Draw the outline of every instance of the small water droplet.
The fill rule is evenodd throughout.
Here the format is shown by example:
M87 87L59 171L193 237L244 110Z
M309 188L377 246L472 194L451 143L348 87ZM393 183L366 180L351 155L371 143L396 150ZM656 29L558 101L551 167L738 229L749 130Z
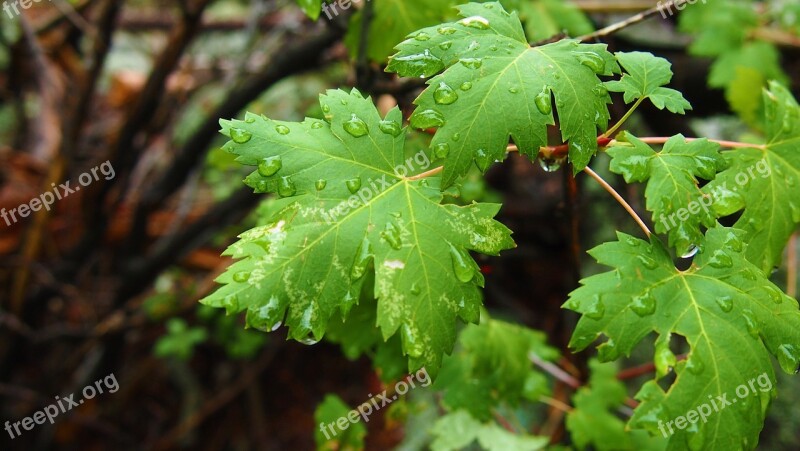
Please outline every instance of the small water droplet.
M515 94L519 92L519 87L515 85L513 85L508 88L508 92L512 94Z
M552 111L552 104L550 90L546 85L542 91L535 96L534 102L539 112L544 115L550 115Z
M692 425L694 427L694 431L689 433L687 436L687 443L689 451L701 451L705 449L706 437L705 428L700 427L697 423Z
M393 249L398 250L402 247L402 242L399 230L395 224L389 221L381 233L381 238L385 240Z
M680 257L684 259L687 259L692 257L697 254L699 250L698 246L694 244L690 244L686 250Z
M364 238L357 251L355 260L351 269L351 279L355 281L361 278L366 274L369 263L373 256L371 244L367 238Z
M353 113L351 119L343 123L343 127L346 132L352 136L357 138L368 134L368 128L366 123Z
M467 91L471 89L473 85L472 82L466 81L460 85L460 89L463 91Z
M327 180L323 179L320 179L315 182L315 187L317 191L321 191L322 190L326 187L327 184Z
M798 354L794 346L790 344L783 344L778 347L777 352L778 361L783 371L789 374L796 374L798 371Z
M643 294L639 296L635 296L630 306L631 310L639 316L643 317L651 315L655 312L656 306L656 300L649 290Z
M791 201L790 200L789 205L793 222L800 222L800 208L795 202Z
M263 159L258 165L258 172L261 176L265 177L269 177L273 175L279 171L282 167L282 160L280 156L272 156Z
M286 135L290 133L290 129L287 126L283 125L277 125L275 128L276 132L282 135Z
M472 259L468 252L462 248L457 248L451 244L450 247L450 251L453 268L456 276L458 280L464 283L470 282L474 278L475 272Z
M421 289L418 282L414 282L410 288L411 293L415 295L419 295L421 293Z
M472 69L477 69L481 67L482 65L482 59L480 58L462 58L458 60L460 61L459 62L466 67Z
M498 47L495 45L491 45L490 47L490 51L494 52L498 50Z
M695 375L699 375L703 372L705 368L705 364L696 356L692 355L687 361L685 368L691 373Z
M594 73L598 74L602 74L605 70L605 62L603 58L598 54L594 52L588 51L590 52L579 52L577 55L579 62L583 65L591 69Z
M595 294L587 305L583 312L584 315L590 318L595 320L599 320L603 318L605 313L605 306L602 300L600 295Z
M269 185L267 181L265 180L259 180L256 184L256 192L263 193L269 192L268 191Z
M721 250L716 250L712 255L708 262L709 265L715 268L731 268L733 264L731 257L728 254Z
M450 86L443 82L441 82L434 92L433 96L436 103L443 105L448 105L454 103L458 98L458 94Z
M476 152L474 158L476 165L480 171L485 173L489 167L491 163L488 153L484 149L480 148Z
M610 362L618 359L621 354L616 343L613 339L609 338L606 342L597 347L598 354L597 357L602 362Z
M638 247L640 244L640 240L636 239L636 238L631 236L627 236L626 239L626 243L630 246L634 247Z
M247 118L246 116L245 123L251 124L254 123L256 119L252 116L248 116Z
M442 127L445 123L444 116L436 110L428 109L421 111L417 110L413 113L410 119L410 124L417 129L426 129L436 127Z
M743 311L742 317L744 321L749 334L755 339L759 339L759 331L758 324L753 320L752 315L752 311L747 309Z
M450 35L456 32L456 28L448 26L442 26L437 29L438 33L442 35Z
M561 77L560 73L557 72L553 74L553 78L556 80L560 80L561 78Z
M413 38L418 41L425 42L423 41L427 41L431 38L430 37L427 33L423 32L418 32Z
M548 158L540 157L537 161L542 169L546 172L554 172L560 169L562 165L566 160L566 157L562 158Z
M485 18L481 16L472 16L460 20L458 23L465 26L481 30L485 30L489 28L489 21Z
M671 350L669 345L670 337L668 333L664 339L658 339L655 345L654 362L656 369L656 374L660 377L662 377L669 373L673 367L677 364L677 358Z
M278 193L280 197L288 197L293 196L296 192L296 188L294 184L288 176L285 176L280 178L278 185Z
M658 263L656 261L649 257L642 255L638 255L637 258L642 264L646 268L652 270L657 268L658 267Z
M596 96L600 98L605 98L608 93L608 91L606 87L601 84L597 84L592 90L595 95Z
M451 140L455 142L457 142L459 141L461 136L460 133L456 133L452 135Z
M345 182L348 190L351 194L355 194L361 187L362 185L362 181L360 177L355 177L357 178L350 179Z
M434 152L437 158L442 159L446 158L449 154L450 148L449 144L445 143L438 143L434 148Z
M447 41L440 43L438 46L440 49L445 51L450 49L452 46L452 41Z
M715 301L722 311L727 313L733 310L733 297L728 295L724 295L716 297Z
M323 113L330 113L331 110L329 106L330 105L324 104L323 103L322 108Z
M243 144L248 142L252 137L252 133L246 130L237 128L230 128L230 134L231 138L235 143L239 144Z
M319 121L314 121L316 122L312 122L311 127L313 129L320 129L323 127L323 123Z
M394 137L398 137L402 132L402 128L400 124L394 121L390 120L382 120L379 124L379 128L382 133L388 134Z
M772 302L776 304L781 304L783 301L783 294L778 290L777 289L770 286L763 287L767 292Z
M250 277L250 272L248 271L239 271L235 273L234 272L233 279L234 281L240 283L244 283L248 281Z
M726 237L724 242L724 246L729 249L737 253L743 251L743 244L741 240L737 237L735 233L729 232Z

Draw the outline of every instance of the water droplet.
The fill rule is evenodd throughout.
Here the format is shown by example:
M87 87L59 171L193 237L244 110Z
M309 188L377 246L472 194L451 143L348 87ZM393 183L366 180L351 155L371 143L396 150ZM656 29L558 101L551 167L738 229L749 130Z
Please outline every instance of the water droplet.
M635 296L630 306L631 310L639 316L644 317L650 315L654 313L656 308L656 300L648 289L644 294L639 296Z
M243 144L248 142L252 137L252 133L246 130L237 128L230 128L230 134L231 138L235 143L239 144Z
M419 295L421 293L421 289L418 283L419 282L414 282L410 288L411 293L415 295Z
M709 265L715 268L731 268L733 264L731 257L728 254L721 250L716 250L712 255L708 262Z
M436 73L444 67L441 59L431 54L429 50L425 49L423 53L408 55L395 58L395 61L399 61L405 64L409 70L409 72L420 74L424 78L426 74L430 75Z
M273 175L279 171L282 167L282 160L280 156L272 156L263 159L258 165L258 172L261 176L265 177L269 177Z
M451 244L450 247L450 252L453 268L457 279L464 283L470 282L474 278L475 272L472 259L468 252L462 248L457 248Z
M602 319L605 313L605 306L599 294L595 294L592 298L591 301L586 304L586 308L584 309L583 314L591 319L598 320Z
M277 330L280 326L284 311L277 297L272 296L266 305L257 306L259 305L252 304L248 307L246 315L246 322L247 326L263 332L268 332Z
M277 125L275 128L276 132L282 135L287 135L290 133L290 129L287 126L283 125Z
M489 22L486 18L479 16L472 16L463 19L458 22L459 24L476 29L485 30L489 28Z
M398 250L402 247L402 242L399 230L395 224L389 221L381 233L381 238L385 240L393 249Z
M245 123L251 124L254 123L256 119L252 116L248 116L247 118L246 116Z
M460 89L463 91L467 91L471 89L473 85L472 82L466 81L460 85Z
M458 60L461 64L468 68L475 69L479 69L482 65L482 59L478 58L462 58Z
M583 65L591 69L594 73L598 74L602 74L605 70L605 62L603 58L598 54L594 52L588 51L590 52L579 52L577 55L579 62Z
M461 136L460 133L456 133L452 135L451 140L455 142L457 142L459 141Z
M638 255L637 258L642 264L646 268L652 270L657 268L658 267L658 263L656 261L649 257L642 255Z
M553 73L553 78L556 80L560 80L561 76L560 73L556 72L557 73Z
M326 187L327 184L327 180L323 179L320 179L315 182L315 187L317 191L321 191L322 190Z
M268 191L269 186L267 181L265 180L259 180L256 184L256 192L263 193L269 192Z
M718 296L715 300L717 304L723 312L730 312L733 308L733 300L732 296L725 295L723 296Z
M319 342L319 340L313 337L310 333L307 337L299 339L297 341L305 345L313 345Z
M226 315L230 315L239 312L239 306L238 297L235 295L228 295L223 299L222 304L226 311Z
M373 258L371 244L367 238L364 238L357 251L355 260L351 269L351 279L354 281L359 279L365 275L371 258Z
M783 294L778 290L777 289L770 286L763 287L767 292L772 302L776 304L781 304L783 301Z
M540 113L544 115L549 115L552 111L552 106L550 90L546 85L541 92L535 96L534 101L535 104Z
M394 137L398 137L402 132L402 128L400 124L394 121L390 120L382 120L379 124L379 128L382 133L388 134Z
M727 235L724 242L724 246L729 249L737 253L743 251L743 244L741 240L737 237L735 233L730 232Z
M320 129L323 127L323 123L319 121L316 121L311 124L312 129Z
M448 26L442 26L437 29L438 33L442 35L450 35L456 32L456 28Z
M655 348L654 363L656 368L656 372L659 377L665 376L677 363L677 358L671 350L669 344L670 337L668 334L665 339L659 339L656 343Z
M686 250L680 257L684 259L690 258L697 254L699 250L698 246L694 244L690 244Z
M323 113L330 113L331 110L329 106L330 105L324 104L323 103L322 108Z
M475 158L474 158L476 165L480 171L485 173L489 167L491 163L488 153L484 149L480 148L475 152Z
M490 3L483 3L483 7L486 9L492 9L494 8L494 4Z
M764 229L765 223L764 225L764 220L760 217L752 217L748 220L747 224L753 231L758 232Z
M434 92L433 96L436 103L443 105L448 105L454 103L458 98L458 94L450 86L443 82L441 82Z
M368 134L368 128L366 123L354 114L352 114L351 119L343 123L344 130L352 136L357 138Z
M425 129L443 126L445 122L442 114L435 110L429 109L421 110L417 110L413 113L410 119L410 124L417 129Z
M235 273L234 272L233 279L234 281L240 283L244 283L248 281L250 277L250 272L248 271L239 271Z
M613 339L609 338L606 342L597 347L598 354L597 357L602 362L610 362L618 359L621 354L616 343Z
M490 51L494 52L498 50L498 47L495 45L491 45L490 47Z
M390 213L391 216L397 219L399 219L402 217L402 213L399 211L395 211Z
M288 176L285 176L280 178L278 185L278 193L280 197L288 197L293 196L296 192L296 188L294 184Z
M441 43L437 46L442 50L449 50L452 46L452 41L446 41Z
M547 158L541 157L537 160L540 166L545 172L554 172L560 169L562 165L566 160L566 158Z
M345 182L348 190L351 194L355 194L361 187L362 185L362 181L360 177L355 177L357 178L350 179Z
M508 87L508 92L512 94L515 94L519 92L519 87L515 85Z
M794 374L798 372L798 355L794 346L789 344L783 344L778 347L777 352L778 361L783 371L789 374Z
M423 32L418 32L413 38L418 41L423 41L421 42L427 41L431 38L430 37L427 33Z
M704 371L705 367L704 363L696 356L693 355L687 360L685 368L691 373L695 375L699 375Z
M743 311L742 317L744 321L749 334L755 339L759 339L759 331L758 324L753 320L752 315L752 311L747 309Z
M638 247L639 246L641 241L631 236L627 236L626 239L626 243L630 246L634 247Z
M596 96L600 98L604 98L607 96L608 92L607 88L601 84L597 84L592 90L592 91Z
M449 144L445 143L438 143L434 148L434 152L437 158L442 159L446 158L449 154L450 148Z

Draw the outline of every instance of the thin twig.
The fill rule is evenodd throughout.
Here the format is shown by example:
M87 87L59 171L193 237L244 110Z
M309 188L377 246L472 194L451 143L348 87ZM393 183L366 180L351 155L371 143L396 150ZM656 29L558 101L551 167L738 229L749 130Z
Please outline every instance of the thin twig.
M543 395L539 397L539 401L540 401L557 409L568 413L572 411L573 407L559 400Z
M635 211L613 187L604 180L595 172L591 168L587 167L583 170L594 179L610 194L622 205L649 238L652 233L643 221Z
M608 26L589 34L576 38L583 42L597 40L601 38L617 32L627 27L643 21L659 13L663 15L665 11L671 11L673 7L679 7L687 3L689 0L672 0L665 3L657 5L625 20Z
M529 358L535 365L562 382L574 389L580 388L581 382L558 366L550 362L544 360L534 353L529 353Z
M767 149L765 144L755 144L731 141L702 138L683 138L688 142L704 139L710 142L716 143L723 147L730 148L751 148L763 150ZM638 140L648 144L664 144L672 137L637 137ZM610 145L617 143L617 141L612 141Z

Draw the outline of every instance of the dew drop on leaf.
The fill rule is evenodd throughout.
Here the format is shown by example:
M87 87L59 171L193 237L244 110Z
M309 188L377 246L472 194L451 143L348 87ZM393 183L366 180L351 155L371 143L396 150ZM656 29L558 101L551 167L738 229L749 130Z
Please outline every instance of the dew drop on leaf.
M366 123L353 113L351 119L344 122L343 127L346 132L352 136L357 138L366 135L368 132L368 128Z
M468 68L475 69L479 69L482 65L482 59L480 58L462 58L458 60L461 64Z
M441 43L437 46L442 50L449 50L452 46L452 41L446 41Z
M473 85L472 82L466 81L460 85L460 89L463 91L467 91L471 89Z
M402 247L402 242L399 230L395 224L389 221L381 233L381 238L387 242L393 249L398 250Z
M790 344L783 344L778 347L777 352L778 361L783 371L789 374L794 374L798 372L798 359L796 350L794 346Z
M311 127L313 129L320 129L323 127L323 123L318 121L314 121L316 122L312 122Z
M421 292L421 290L418 282L413 282L410 288L411 293L415 295L419 295Z
M592 319L597 320L602 319L605 313L605 306L602 300L600 295L595 294L587 305L583 312L584 315Z
M781 304L783 301L783 295L776 289L770 286L765 286L764 288L767 292L772 302L776 304Z
M727 313L731 311L733 307L733 300L732 296L726 295L716 297L715 301L722 311Z
M350 179L345 182L346 186L348 190L351 194L355 194L361 187L362 185L362 181L360 177L355 177L357 178Z
M442 35L451 35L457 31L456 28L448 26L442 26L437 29L438 33Z
M546 172L554 172L560 169L562 165L566 158L548 158L540 157L537 161L542 169Z
M594 52L588 51L590 52L582 52L578 53L578 59L581 64L591 69L594 73L598 74L602 74L605 70L605 61L601 56Z
M351 271L351 279L355 281L363 277L366 273L370 260L373 256L370 241L365 237L357 250L356 255Z
M456 247L451 244L450 247L450 252L453 268L457 279L464 283L470 282L474 278L475 272L472 264L472 259L467 251Z
M725 252L720 250L716 250L712 255L708 262L709 265L715 268L732 268L733 264L731 257Z
M224 307L226 311L226 315L236 314L239 310L239 306L238 297L235 295L227 295L222 302L222 307Z
M323 103L322 108L323 113L330 113L331 110L329 105Z
M733 233L729 233L726 237L724 244L725 247L737 253L743 251L743 244L741 240Z
M461 136L460 133L456 133L452 135L451 140L455 142L457 142L459 141Z
M800 222L800 208L795 202L791 201L790 200L789 205L793 222Z
M246 123L251 124L255 122L255 117L249 116L245 118L245 121Z
M326 187L327 184L327 180L323 179L320 179L315 182L315 187L317 191L321 191L322 190Z
M476 165L481 172L485 172L489 167L491 163L488 153L484 149L478 148L475 154L475 161Z
M646 268L652 270L657 268L658 267L658 263L654 260L651 258L644 255L638 255L637 258L642 264Z
M592 90L595 95L600 98L605 98L608 92L607 87L606 89L604 85L598 84Z
M695 375L699 375L703 372L705 368L705 364L697 357L693 355L687 361L685 368L691 373Z
M434 152L437 158L442 159L446 158L449 155L450 147L448 143L438 143L434 148Z
M686 250L682 253L681 258L686 259L690 258L697 254L699 250L698 246L694 244L690 244Z
M515 85L514 86L510 86L508 89L508 92L512 94L515 94L519 92L519 87Z
M394 121L390 120L382 120L379 124L379 128L382 133L388 134L394 137L398 137L402 132L402 128L400 124Z
M268 192L268 188L269 186L267 181L265 180L259 180L256 184L256 191L260 193L264 193Z
M460 20L458 23L465 26L481 30L485 30L489 28L489 21L485 18L481 16L472 16Z
M429 50L425 49L423 53L414 54L395 58L395 61L399 61L405 64L410 69L410 72L414 72L422 74L423 79L426 74L432 74L438 72L443 66L442 61L437 57L431 54Z
M425 42L423 41L427 41L431 38L430 37L427 33L423 32L418 32L413 38L418 41Z
M552 111L552 107L551 96L549 88L546 85L541 92L534 97L534 102L539 112L544 115L549 115Z
M283 125L277 125L275 128L276 132L282 135L287 135L290 133L290 129L287 126Z
M757 323L753 320L752 315L752 311L748 310L744 310L742 317L744 321L749 334L755 339L759 339L759 331Z
M278 185L278 192L279 196L284 197L288 197L293 196L296 192L296 188L294 184L288 176L285 176L280 178Z
M272 156L263 159L258 165L258 172L261 176L265 177L269 177L273 175L279 171L282 167L282 160L280 156Z
M234 281L240 283L244 283L248 281L250 277L250 272L248 271L239 271L235 273L234 272L233 279Z
M634 297L630 306L631 310L639 316L643 317L651 315L655 312L656 306L656 300L652 294L648 289L644 294Z
M436 103L443 105L448 105L454 103L458 98L458 94L450 86L443 82L441 82L434 92L433 96Z
M434 127L440 127L444 125L445 121L443 115L435 110L427 109L421 111L417 110L413 113L410 119L410 124L414 127L420 129L426 129Z
M602 362L610 362L615 360L620 357L620 352L616 343L613 339L609 338L606 342L597 347L598 355L598 359Z
M626 238L626 243L630 246L634 247L638 247L640 244L640 240L630 236L629 236L627 237Z
M248 131L243 129L237 128L230 128L230 134L231 138L235 143L240 144L244 144L248 142L252 138L252 134Z

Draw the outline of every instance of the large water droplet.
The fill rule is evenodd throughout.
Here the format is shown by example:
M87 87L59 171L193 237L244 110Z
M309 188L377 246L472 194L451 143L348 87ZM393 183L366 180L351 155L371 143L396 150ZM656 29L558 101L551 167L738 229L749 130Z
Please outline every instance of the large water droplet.
M435 110L429 109L421 110L417 110L413 113L410 119L410 124L414 127L420 129L425 129L443 126L445 122L442 114Z
M350 179L345 182L348 190L351 194L355 194L361 187L362 185L362 181L360 177L355 177L357 178Z
M582 52L578 53L578 59L581 64L589 68L597 74L602 74L605 70L605 62L603 58L598 54L594 52L588 51L590 52Z
M733 308L733 297L728 295L724 295L722 296L718 296L715 300L717 304L723 312L730 312Z
M330 105L324 104L323 103L322 108L323 113L330 113L331 110L329 106Z
M258 172L261 176L265 177L269 177L273 175L279 171L282 167L282 160L280 156L272 156L263 159L258 165Z
M279 196L284 197L288 197L293 196L296 192L296 188L290 177L286 176L280 178L278 185L278 192Z
M354 114L352 114L351 119L343 123L343 127L345 131L354 137L358 138L368 134L368 128L366 123Z
M326 187L327 184L327 180L323 179L320 179L315 182L315 187L317 191L321 191L322 190Z
M402 128L400 124L394 121L390 120L382 120L379 124L379 128L382 133L388 134L394 137L398 137L402 132Z
M319 121L314 121L313 123L312 121L311 128L314 129L320 129L323 127L323 123Z
M484 149L478 148L475 154L475 161L476 165L481 172L485 172L489 167L491 163L488 153Z
M656 301L653 295L652 295L648 289L644 294L634 297L630 306L631 310L639 316L643 317L651 315L655 312L656 306Z
M709 265L715 268L731 268L733 264L731 257L728 254L721 250L716 250L712 255L708 262Z
M434 152L437 158L442 159L446 158L449 154L450 148L449 144L445 143L438 143L434 148Z
M472 16L460 20L458 23L465 26L477 29L484 30L489 29L489 21L485 18L481 16Z
M456 276L458 280L464 283L470 282L474 278L475 272L473 265L472 259L466 250L450 245L450 252L453 268Z
M275 128L276 132L282 135L287 135L290 133L290 129L287 126L283 125L277 125Z
M458 98L458 94L450 86L443 82L440 82L439 86L436 89L433 94L434 100L437 104L448 105L454 103Z
M535 96L534 101L535 104L540 113L544 115L549 115L552 111L552 106L550 90L546 85L541 92Z
M598 320L602 319L605 313L605 306L602 300L600 295L595 294L592 298L586 305L583 314L591 319Z
M441 59L431 54L429 50L425 49L423 53L408 55L395 58L395 61L399 61L405 64L413 73L422 74L423 78L427 73L428 75L436 73L444 67Z
M265 180L260 180L256 182L256 192L260 193L264 193L268 192L269 188L269 183Z
M789 374L794 374L798 372L798 354L794 346L790 344L783 344L778 347L777 352L778 361L783 371Z
M462 58L458 60L461 64L468 68L475 69L479 69L482 65L482 59L480 58Z
M234 272L233 279L234 281L240 283L244 283L248 281L250 277L250 272L248 271L239 271L235 273Z
M371 244L367 238L364 238L357 251L355 260L351 269L351 280L358 280L366 274L370 260L373 256Z
M231 138L235 143L239 144L243 144L248 142L252 137L252 133L246 130L238 128L230 128L230 134Z
M381 234L381 238L385 240L393 249L398 250L402 247L402 242L399 228L392 222L388 222Z

